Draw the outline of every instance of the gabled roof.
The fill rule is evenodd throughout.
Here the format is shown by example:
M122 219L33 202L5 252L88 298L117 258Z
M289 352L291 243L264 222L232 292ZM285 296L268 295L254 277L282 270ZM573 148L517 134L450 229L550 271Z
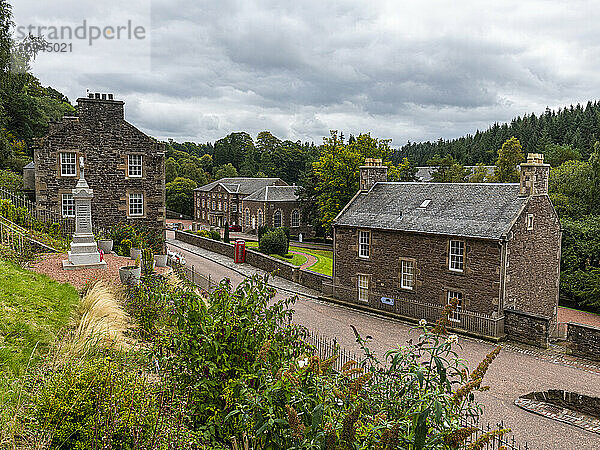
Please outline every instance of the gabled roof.
M281 183L285 183L279 178L255 178L234 177L230 178L223 178L195 189L198 191L210 191L218 185L222 185L229 193L237 193L246 195L251 194L267 186L272 185L278 182Z
M519 184L479 183L388 183L375 183L369 192L358 194L335 219L334 225L394 230L493 239L498 239L508 232L510 227L526 202L528 197L519 196Z
M266 186L245 198L244 201L265 201L270 202L285 201L289 202L298 200L298 196L296 193L298 186L280 186L272 185L270 186Z

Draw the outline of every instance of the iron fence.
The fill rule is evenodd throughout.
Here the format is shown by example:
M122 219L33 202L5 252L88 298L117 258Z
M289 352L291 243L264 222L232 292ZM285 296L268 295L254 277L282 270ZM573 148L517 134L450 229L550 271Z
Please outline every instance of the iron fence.
M63 217L55 211L37 207L35 203L22 196L8 190L0 187L0 199L10 200L12 204L18 208L25 208L29 213L19 218L23 221L22 225L31 229L36 229L40 222L47 225L58 224L58 231L63 239L70 240L71 237L75 230L75 220L72 218L67 218Z
M467 438L464 444L467 446L474 443L485 434L497 430L505 429L506 427L503 421L498 422L494 427L489 423L482 424L480 417L475 415L470 415L460 417L460 425L463 427L470 427L475 428L475 432ZM507 450L530 450L526 441L524 444L519 444L512 432L500 435L492 435L490 439L481 449L490 450L497 450L503 448Z
M210 275L206 276L195 270L195 266L188 267L181 264L173 258L168 258L168 265L173 268L174 272L188 281L204 290L210 292L216 288L219 283L212 279Z
M359 302L358 289L344 287L324 282L324 292L336 298L361 304L397 314L406 317L418 320L425 319L429 322L436 322L444 315L445 305L436 304L401 298L390 298L388 294L379 293L371 290L368 293L368 302ZM498 337L504 335L504 316L497 316L461 309L453 312L449 317L451 323L447 328L466 331L492 337Z

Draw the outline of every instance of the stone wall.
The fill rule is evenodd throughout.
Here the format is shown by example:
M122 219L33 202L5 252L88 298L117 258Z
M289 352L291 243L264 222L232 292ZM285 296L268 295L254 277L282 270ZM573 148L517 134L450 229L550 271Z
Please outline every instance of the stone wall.
M267 272L272 272L277 271L276 275L287 280L292 281L319 292L323 292L323 283L331 284L331 277L306 270L301 269L288 263L264 254L258 251L246 248L246 263L258 268ZM196 235L188 232L176 230L175 235L176 239L207 250L233 258L234 254L234 245L225 243Z
M513 309L552 318L550 328L555 328L558 303L560 268L560 248L561 234L559 221L547 195L531 196L525 207L509 232L506 259L505 293L504 308ZM527 215L533 215L533 229L529 230L527 226Z
M569 352L573 355L590 359L600 361L600 328L593 327L581 324L573 323L567 323L567 340Z
M175 235L176 239L201 248L232 258L234 257L234 245L204 237L184 231L176 230Z
M165 166L164 146L145 134L123 119L123 102L108 100L85 99L78 99L79 117L66 117L61 121L50 124L48 135L35 141L34 152L36 203L41 208L52 210L60 214L62 194L71 193L80 175L79 157L85 157L85 178L94 192L92 203L92 215L94 224L101 228L108 228L120 222L144 225L163 232L165 225ZM62 176L60 169L60 152L75 152L77 166L75 176ZM130 193L142 193L144 202L144 214L140 216L129 216L128 197ZM142 177L129 177L127 159L130 154L142 155Z
M562 408L566 408L575 411L600 419L600 398L588 396L576 393L559 390L549 390L542 392L533 392L520 397L523 398L545 402Z
M397 304L402 300L446 306L448 291L457 291L463 294L463 309L474 312L490 315L494 312L500 313L499 301L500 291L500 246L497 241L477 239L462 239L465 243L465 263L463 273L449 270L449 242L456 237L381 230L371 230L370 258L361 258L358 254L358 229L354 228L336 226L334 245L334 282L337 296L343 300L357 303L357 274L369 276L369 305L374 308L387 309L381 303L381 297L395 298ZM400 282L401 262L404 258L415 262L415 282L412 290L402 288Z
M548 347L548 342L551 318L507 308L504 312L505 319L504 322L504 330L508 339L517 342L544 348Z

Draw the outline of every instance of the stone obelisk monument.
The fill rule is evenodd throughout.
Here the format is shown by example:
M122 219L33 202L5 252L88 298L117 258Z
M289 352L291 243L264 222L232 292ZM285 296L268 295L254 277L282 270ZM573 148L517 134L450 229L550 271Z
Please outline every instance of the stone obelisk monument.
M63 269L68 270L96 268L105 268L107 265L105 261L101 261L101 257L92 231L91 202L93 197L93 193L84 177L84 162L83 157L80 157L80 177L75 187L72 191L75 205L75 230L71 245L71 249L68 253L68 260L63 260Z

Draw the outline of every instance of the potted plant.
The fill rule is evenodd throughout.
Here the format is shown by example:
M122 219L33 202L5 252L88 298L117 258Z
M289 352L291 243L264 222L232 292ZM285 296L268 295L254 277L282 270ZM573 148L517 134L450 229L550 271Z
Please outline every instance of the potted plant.
M158 254L154 255L155 266L158 267L166 267L167 265L167 255L165 254Z
M111 239L110 235L103 229L96 235L98 249L103 251L106 254L112 252L114 243L113 239Z
M141 251L140 238L139 236L136 236L130 251L130 255L131 259L135 259L136 260L141 259L142 255Z
M141 277L141 271L140 262L139 258L135 260L135 266L126 266L119 268L119 274L121 283L131 285L135 285L139 284Z
M146 248L142 250L142 269L144 276L149 276L153 274L155 261L154 260L154 256L153 252L151 248Z

